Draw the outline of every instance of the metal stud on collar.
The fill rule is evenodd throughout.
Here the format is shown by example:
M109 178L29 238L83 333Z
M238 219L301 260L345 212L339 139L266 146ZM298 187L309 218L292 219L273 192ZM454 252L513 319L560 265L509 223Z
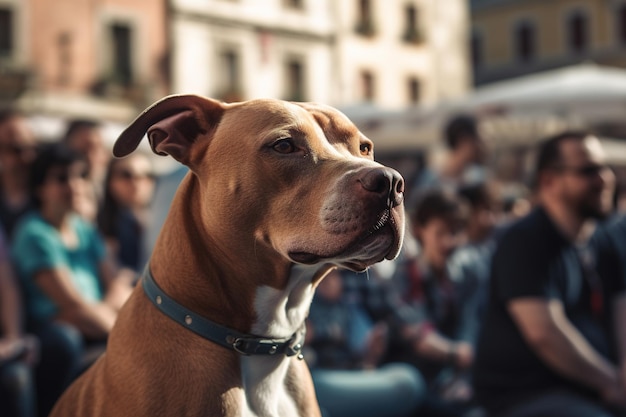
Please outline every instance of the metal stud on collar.
M249 355L249 353L241 349L240 346L243 341L239 338L235 338L231 345L234 350L243 355Z

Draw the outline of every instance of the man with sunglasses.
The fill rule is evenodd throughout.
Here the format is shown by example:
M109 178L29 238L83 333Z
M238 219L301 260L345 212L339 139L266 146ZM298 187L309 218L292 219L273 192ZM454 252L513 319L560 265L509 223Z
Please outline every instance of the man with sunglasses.
M521 417L580 417L621 416L626 410L626 327L626 289L620 263L614 247L600 235L589 240L589 225L608 214L611 209L615 178L605 164L601 144L596 137L581 132L566 132L545 141L539 148L535 176L537 206L531 213L510 227L504 234L494 255L491 267L489 302L477 350L474 387L478 398L492 416Z

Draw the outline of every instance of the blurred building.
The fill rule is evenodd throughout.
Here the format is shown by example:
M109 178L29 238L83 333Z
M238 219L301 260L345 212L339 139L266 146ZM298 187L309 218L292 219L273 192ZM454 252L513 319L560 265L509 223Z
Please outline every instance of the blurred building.
M138 109L168 92L168 44L165 1L119 0L0 0L0 106L15 105L30 114L45 115L62 119L77 117L89 117L126 123L136 115Z
M470 83L466 35L468 27L468 10L465 0L385 0L171 0L172 44L172 88L174 92L193 92L230 101L260 97L273 97L291 100L324 102L337 106L364 109L398 109L460 96L466 92Z
M0 106L15 105L30 114L54 118L58 126L72 117L92 117L125 125L150 103L169 93L193 93L230 101L264 97L329 103L355 115L367 112L396 111L433 105L465 95L471 83L467 34L469 27L469 8L466 0L57 0L0 0ZM46 127L39 130L54 137L60 130Z
M384 109L400 109L423 105L431 105L438 102L460 97L466 93L471 83L471 76L468 63L467 36L469 25L468 7L465 0L410 0L342 0L333 2L337 28L335 75L338 81L336 103L342 105L360 103L370 103Z
M478 85L520 76L526 74L592 61L600 65L626 67L626 0L470 0L471 10L471 46L474 83Z
M170 0L173 50L172 63L172 92L196 93L229 101L236 101L256 97L275 97L293 100L312 100L328 102L330 92L331 46L334 40L334 28L330 11L330 0L312 1L250 0L231 1L219 0Z

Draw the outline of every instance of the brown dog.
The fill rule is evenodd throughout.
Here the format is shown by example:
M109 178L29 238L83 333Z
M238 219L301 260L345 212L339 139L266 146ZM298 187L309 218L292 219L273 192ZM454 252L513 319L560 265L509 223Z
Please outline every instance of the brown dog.
M124 307L109 338L107 353L69 388L54 408L52 417L122 416L320 416L310 375L305 362L297 359L301 346L304 323L315 287L329 270L337 266L361 271L382 260L397 256L403 237L403 180L397 172L373 161L372 144L343 114L327 106L262 99L228 105L198 96L169 96L145 110L121 135L114 147L115 156L125 156L136 148L146 132L154 153L170 155L191 169L177 192L150 261L150 270Z

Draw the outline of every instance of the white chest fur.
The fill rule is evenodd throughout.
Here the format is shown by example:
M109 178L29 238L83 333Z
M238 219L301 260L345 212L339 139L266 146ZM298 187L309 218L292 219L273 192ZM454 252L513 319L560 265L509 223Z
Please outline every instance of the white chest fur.
M253 334L266 336L274 338L287 338L297 331L303 324L308 313L314 292L311 281L315 269L297 266L293 269L286 288L282 290L269 287L261 287L257 289L254 306L257 319L251 329ZM287 393L284 381L290 361L298 359L281 355L277 357L269 356L245 356L241 358L242 377L246 399L251 416L265 417L274 416L297 416L296 405Z
M291 360L298 360L294 357L288 357L280 355L282 357L272 357L250 356L241 358L245 400L248 407L246 417L298 416L296 405L287 392L284 382L287 369Z

